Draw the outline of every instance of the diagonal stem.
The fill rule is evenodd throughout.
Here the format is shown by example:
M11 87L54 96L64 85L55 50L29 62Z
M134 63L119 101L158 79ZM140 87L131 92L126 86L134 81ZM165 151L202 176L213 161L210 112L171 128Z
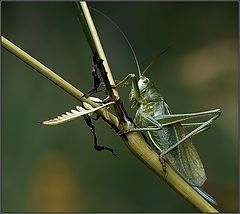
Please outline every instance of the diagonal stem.
M1 38L2 46L17 57L43 75L58 86L77 99L82 102L84 102L88 103L92 106L94 107L98 107L98 104L97 104L89 99L83 97L84 93L80 91L68 82L51 70L37 60L21 49L4 37L2 35ZM118 123L118 121L116 117L112 114L106 110L101 109L96 112L101 115L105 121L109 123L112 127L117 127Z

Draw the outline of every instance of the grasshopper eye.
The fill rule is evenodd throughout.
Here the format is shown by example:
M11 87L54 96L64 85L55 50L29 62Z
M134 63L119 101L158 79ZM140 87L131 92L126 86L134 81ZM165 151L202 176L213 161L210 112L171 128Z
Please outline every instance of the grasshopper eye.
M143 83L148 83L149 81L148 77L147 79L146 77L143 81Z

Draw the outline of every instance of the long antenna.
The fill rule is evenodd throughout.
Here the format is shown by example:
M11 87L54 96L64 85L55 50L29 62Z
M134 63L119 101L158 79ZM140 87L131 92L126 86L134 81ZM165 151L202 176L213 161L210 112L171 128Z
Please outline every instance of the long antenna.
M172 42L171 44L159 53L155 56L145 69L143 70L142 75L144 75L146 71L150 68L155 61L163 54L172 46Z
M142 76L140 68L137 57L136 56L135 52L133 48L126 35L125 34L117 24L109 17L102 12L92 7L89 8L92 10L93 10L102 15L116 27L123 36L126 41L128 44L134 57L134 59L136 63L137 68L139 75L140 78Z

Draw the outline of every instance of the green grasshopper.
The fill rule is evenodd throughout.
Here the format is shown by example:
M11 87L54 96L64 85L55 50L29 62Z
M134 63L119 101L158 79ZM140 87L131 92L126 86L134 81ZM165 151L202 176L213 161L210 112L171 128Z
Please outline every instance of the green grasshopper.
M150 141L151 146L159 153L161 162L165 159L178 173L178 174L206 199L212 203L217 204L215 200L200 188L206 180L205 170L196 149L191 140L192 137L208 129L216 118L220 116L220 109L216 109L202 112L185 114L171 114L168 106L163 97L150 80L150 79L139 73L139 80L137 81L135 74L129 74L123 81L119 82L117 86L124 84L128 80L132 79L132 88L129 97L130 101L133 102L133 106L138 105L138 109L134 118L134 122L137 127L128 131L147 131ZM185 121L209 115L213 117L204 122L196 123L184 123ZM188 133L186 129L190 127L197 127Z
M132 107L137 105L138 109L134 118L134 122L137 127L129 129L128 132L133 131L147 131L150 140L149 144L156 152L160 154L160 161L164 164L165 160L174 168L183 179L187 182L203 197L210 202L217 205L217 203L213 198L200 188L207 179L203 165L195 147L192 142L192 137L209 129L213 121L217 119L220 116L221 110L217 109L201 112L185 114L171 114L168 106L162 95L160 93L150 80L150 79L144 76L144 74L157 58L168 50L168 48L158 54L146 68L143 72L140 71L140 67L136 55L132 46L127 37L118 25L109 17L98 10L93 9L108 19L120 32L128 44L134 57L137 67L139 75L139 79L138 81L135 74L130 74L116 85L116 87L124 85L131 80L132 82L132 88L128 99L133 103ZM206 116L211 116L211 118L204 122L195 122L184 123L185 121ZM187 128L195 128L187 134Z

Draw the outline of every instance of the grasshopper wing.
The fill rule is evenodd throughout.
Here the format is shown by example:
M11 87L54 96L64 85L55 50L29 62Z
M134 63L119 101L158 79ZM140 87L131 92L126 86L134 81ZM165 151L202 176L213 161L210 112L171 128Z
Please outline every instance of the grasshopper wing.
M203 185L207 178L205 172L202 162L198 153L190 138L187 138L185 141L180 144L166 155L167 157L170 156L169 159L170 162L183 178L190 184L199 187ZM179 123L174 124L169 127L172 131L173 139L177 139L174 141L176 142L180 140L186 136L186 131L184 127ZM174 158L171 157L174 156Z
M171 150L164 156L173 168L190 184L196 186L202 186L206 179L205 171L203 165L195 147L191 141L191 138L187 138L186 140ZM168 125L157 131L149 131L148 133L152 143L162 152L170 147L175 144L184 137L186 136L186 131L184 127L179 123Z

